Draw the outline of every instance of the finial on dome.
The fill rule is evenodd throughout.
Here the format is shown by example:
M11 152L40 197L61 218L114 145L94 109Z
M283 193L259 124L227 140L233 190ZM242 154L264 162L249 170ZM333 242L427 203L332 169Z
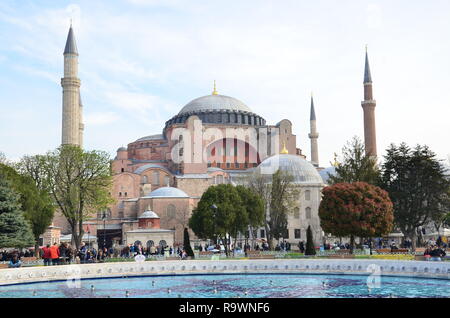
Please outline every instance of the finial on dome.
M212 93L212 95L218 95L218 93L216 89L216 82L214 79L214 89Z
M334 161L332 165L335 167L337 167L338 166L337 155L338 154L334 153Z
M286 143L284 141L283 144L283 148L280 153L281 154L288 154L289 153L286 147Z

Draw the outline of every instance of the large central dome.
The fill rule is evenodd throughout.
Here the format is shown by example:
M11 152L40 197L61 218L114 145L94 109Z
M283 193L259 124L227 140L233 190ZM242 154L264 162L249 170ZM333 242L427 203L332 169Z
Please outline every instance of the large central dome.
M223 95L213 94L197 98L193 100L183 107L179 113L179 115L189 113L195 113L203 111L212 111L216 110L218 111L222 110L252 112L250 108L238 99Z
M211 95L202 96L191 101L182 108L179 113L166 122L166 123L163 133L164 135L167 128L174 124L183 124L191 116L196 116L205 124L236 125L242 125L261 126L265 125L265 120L258 115L252 112L250 108L241 101L232 97L223 95L219 95L214 86L214 90Z

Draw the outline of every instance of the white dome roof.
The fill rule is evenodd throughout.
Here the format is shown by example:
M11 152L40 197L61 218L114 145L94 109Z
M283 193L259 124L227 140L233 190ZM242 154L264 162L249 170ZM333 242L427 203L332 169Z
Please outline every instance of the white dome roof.
M256 173L263 175L272 175L279 169L293 175L294 179L294 183L299 184L307 183L308 184L323 184L323 181L316 169L311 163L304 159L300 157L295 155L285 154L278 154L280 155L275 155L264 160L255 170Z
M146 219L153 218L159 218L159 216L154 212L149 210L144 212L137 218L148 218Z
M189 196L183 191L177 188L171 187L161 187L151 192L147 197L150 198L189 198Z
M211 95L204 96L193 100L183 107L178 115L186 113L213 110L222 110L239 111L252 112L250 108L242 102L235 98L223 95L217 95L213 94Z

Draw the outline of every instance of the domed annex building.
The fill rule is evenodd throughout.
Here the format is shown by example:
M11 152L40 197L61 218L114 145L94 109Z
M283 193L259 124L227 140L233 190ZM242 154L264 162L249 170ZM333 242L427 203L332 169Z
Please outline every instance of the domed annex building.
M321 189L326 185L319 173L318 140L314 102L311 96L310 129L311 160L307 160L301 149L297 147L297 137L292 132L293 128L291 120L283 119L271 125L252 108L236 98L219 94L214 83L214 89L211 94L194 99L188 103L175 115L166 122L160 133L141 137L118 149L112 164L113 184L112 195L117 201L106 211L102 211L84 223L84 230L97 237L99 246L125 245L140 242L144 246L182 244L184 231L193 210L209 186L225 183L239 184L250 173L272 174L279 168L293 175L295 184L300 190L297 204L288 219L288 234L284 239L294 246L300 241L306 241L306 228L311 225L316 246L323 236L318 215L318 209L321 197ZM71 26L64 51L65 65L63 84L63 144L73 144L82 146L83 132L80 81L77 77L78 52L76 48L74 33ZM68 228L62 217L55 217L54 225L61 228L63 234L68 234ZM266 232L261 228L258 232L257 239L265 238ZM363 104L373 110L374 104L374 100L369 106ZM196 239L191 231L191 240L195 243Z

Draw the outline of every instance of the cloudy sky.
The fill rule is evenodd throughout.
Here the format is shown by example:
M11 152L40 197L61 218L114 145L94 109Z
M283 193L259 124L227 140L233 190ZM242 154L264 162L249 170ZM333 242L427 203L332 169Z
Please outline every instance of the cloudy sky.
M363 97L364 46L368 43L376 107L378 151L381 155L390 143L427 144L443 159L449 160L450 114L450 4L448 0L419 1L385 0L372 1L226 0L115 0L107 1L1 0L0 5L0 149L9 159L17 159L26 154L43 153L59 146L61 138L62 90L59 82L63 72L63 51L69 26L72 18L79 54L79 73L85 120L85 148L106 150L113 155L116 149L146 135L161 133L164 123L192 99L211 93L214 78L220 94L237 97L273 125L285 117L293 122L298 145L309 158L310 150L308 138L310 95L314 91L319 138L319 157L321 165L327 166L346 141L356 134L363 138L363 114L360 102Z

